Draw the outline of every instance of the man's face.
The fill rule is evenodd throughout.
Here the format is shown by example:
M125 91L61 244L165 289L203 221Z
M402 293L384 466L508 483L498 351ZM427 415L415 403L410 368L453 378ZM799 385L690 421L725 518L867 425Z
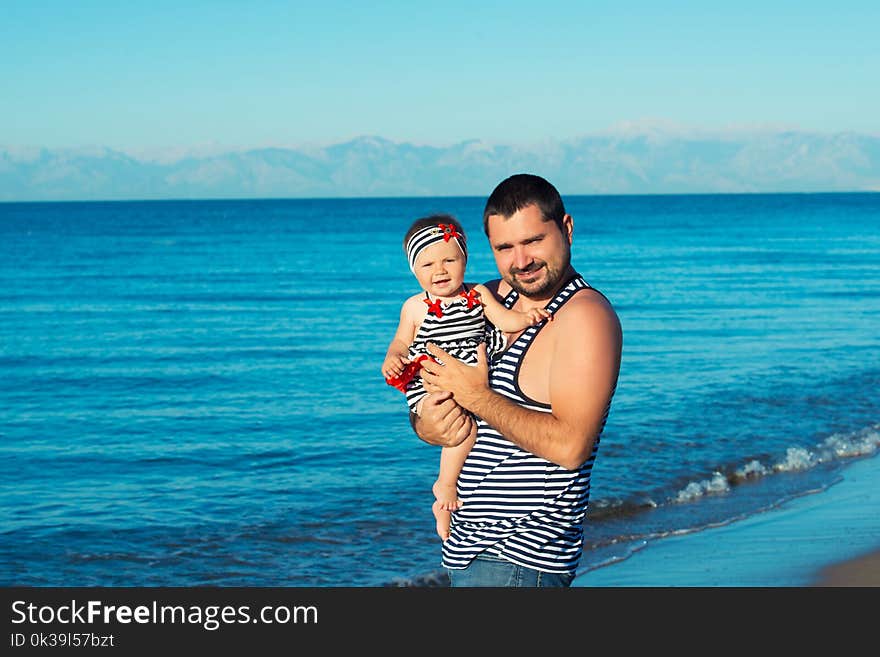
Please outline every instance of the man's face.
M514 289L527 298L541 299L555 293L570 263L570 250L573 224L570 216L566 215L563 221L564 234L553 221L544 222L539 208L535 205L529 205L507 218L500 215L490 215L488 219L488 234L490 243L500 275Z

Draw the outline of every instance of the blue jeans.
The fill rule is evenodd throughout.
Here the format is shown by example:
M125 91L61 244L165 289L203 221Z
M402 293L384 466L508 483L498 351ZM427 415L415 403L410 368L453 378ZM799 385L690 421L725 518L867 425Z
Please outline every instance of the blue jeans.
M549 573L518 565L508 561L493 556L479 555L465 569L447 569L452 587L570 587L575 574Z

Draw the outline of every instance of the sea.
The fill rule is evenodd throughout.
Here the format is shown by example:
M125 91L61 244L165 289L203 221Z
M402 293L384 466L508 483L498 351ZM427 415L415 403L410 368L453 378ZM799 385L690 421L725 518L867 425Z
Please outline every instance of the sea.
M498 276L480 221L483 197L302 199L1 203L0 213L0 586L209 586L326 587L447 586L430 504L440 453L411 432L404 395L384 382L380 367L404 299L419 291L402 250L403 234L413 219L441 211L459 217L469 237L468 282L485 282ZM594 468L580 576L626 558L656 539L730 523L831 486L851 463L875 454L880 444L880 193L565 196L566 210L574 217L573 265L614 304L625 339L619 381Z

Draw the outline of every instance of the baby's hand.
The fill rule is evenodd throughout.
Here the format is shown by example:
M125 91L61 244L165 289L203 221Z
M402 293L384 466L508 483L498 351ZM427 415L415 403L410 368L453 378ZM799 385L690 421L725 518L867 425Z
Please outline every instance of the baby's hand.
M528 316L531 325L537 324L546 319L552 321L552 313L543 308L535 308L527 311L524 313Z
M400 376L403 372L405 367L410 361L404 356L400 354L394 354L387 357L383 363L382 368L382 373L385 379Z

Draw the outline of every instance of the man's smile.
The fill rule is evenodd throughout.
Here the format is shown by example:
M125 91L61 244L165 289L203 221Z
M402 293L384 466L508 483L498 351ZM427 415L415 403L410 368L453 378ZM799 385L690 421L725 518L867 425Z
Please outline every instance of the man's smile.
M515 269L511 270L511 274L517 279L523 282L531 282L535 280L543 269L545 265L544 263L534 263L525 269Z

